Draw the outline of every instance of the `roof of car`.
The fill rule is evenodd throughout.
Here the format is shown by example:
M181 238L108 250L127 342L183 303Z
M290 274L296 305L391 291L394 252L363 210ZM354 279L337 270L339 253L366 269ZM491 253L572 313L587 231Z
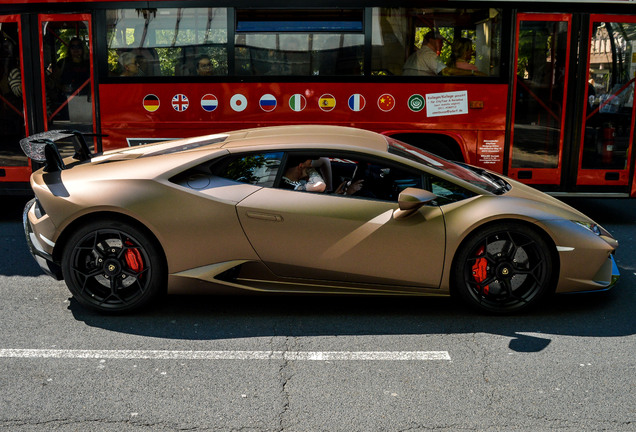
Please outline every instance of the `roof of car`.
M386 137L370 131L350 127L323 125L296 125L292 126L277 126L242 130L228 133L228 137L225 141L223 148L230 148L259 145L297 145L302 146L339 145L347 145L382 151L386 151L388 146Z

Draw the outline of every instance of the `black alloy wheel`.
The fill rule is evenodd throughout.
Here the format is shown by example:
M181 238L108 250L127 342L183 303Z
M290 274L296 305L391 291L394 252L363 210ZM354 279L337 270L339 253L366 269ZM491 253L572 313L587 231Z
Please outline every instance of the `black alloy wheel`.
M465 242L455 261L453 289L463 300L481 310L496 313L512 313L534 306L542 300L546 295L554 290L552 276L553 268L552 259L546 241L534 230L521 224L505 223L478 231Z
M62 264L64 278L71 293L81 304L97 311L114 313L129 311L146 305L164 291L167 278L163 257L155 241L138 229L130 225L114 221L105 221L92 223L80 229L69 239L64 252Z

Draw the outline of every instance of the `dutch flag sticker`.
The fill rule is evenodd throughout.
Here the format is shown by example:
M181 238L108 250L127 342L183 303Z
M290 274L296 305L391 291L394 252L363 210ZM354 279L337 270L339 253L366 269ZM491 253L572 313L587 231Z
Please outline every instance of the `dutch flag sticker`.
M217 109L218 105L218 100L216 96L211 94L205 94L201 99L201 108L207 112L212 112Z

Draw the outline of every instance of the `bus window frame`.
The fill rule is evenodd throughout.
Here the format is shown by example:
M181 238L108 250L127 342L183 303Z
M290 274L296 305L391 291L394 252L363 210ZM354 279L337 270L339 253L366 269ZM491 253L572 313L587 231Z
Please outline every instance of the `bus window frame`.
M576 144L578 150L575 181L577 186L587 186L599 184L603 182L607 186L627 186L632 182L632 190L631 195L633 196L636 191L636 181L634 181L634 175L636 162L634 148L635 141L634 136L636 129L636 102L632 107L631 123L632 129L630 134L628 147L629 152L625 159L628 166L624 169L593 168L585 169L582 168L585 143L585 134L587 118L597 112L587 113L587 109L583 109L582 114L580 134L578 141ZM591 42L594 23L599 22L621 23L636 24L636 16L632 15L600 14L589 14L588 31L586 45L588 47L585 66L587 71L590 67L592 50L590 43ZM583 104L585 105L589 95L589 88L586 84L584 91L584 95ZM616 178L609 185L608 174L616 174ZM636 97L636 84L632 76L632 82L634 97Z
M22 89L22 111L18 113L23 118L26 137L30 134L31 127L27 113L27 95L25 83L25 67L23 43L23 29L21 15L17 14L9 14L5 15L0 15L0 23L16 23L18 32L18 41L17 39L20 70L20 77ZM6 166L0 166L4 175L1 176L3 182L21 181L23 177L21 174L28 170L27 180L32 168L32 161L28 157L26 165ZM17 107L10 108L17 112ZM18 149L20 153L22 151Z
M562 180L566 133L567 120L571 115L568 110L568 85L569 81L572 51L572 38L573 14L567 13L520 13L515 17L514 40L514 54L512 58L514 68L511 68L511 87L510 110L508 132L509 136L506 148L507 153L506 172L511 177L517 179L521 172L532 172L532 179L523 179L532 184L560 184ZM556 168L513 167L514 135L514 129L516 114L516 96L519 83L516 69L519 55L519 38L521 22L543 22L543 21L555 23L560 22L567 22L567 40L565 57L564 61L565 71L564 93L561 102L562 109L560 121L560 134L559 138L557 164Z

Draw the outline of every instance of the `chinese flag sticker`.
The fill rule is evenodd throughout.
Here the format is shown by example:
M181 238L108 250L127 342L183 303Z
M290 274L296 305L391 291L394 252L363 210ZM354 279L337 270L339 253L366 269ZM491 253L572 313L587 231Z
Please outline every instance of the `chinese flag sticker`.
M383 94L378 100L378 106L382 111L386 112L390 111L394 108L395 104L395 100L393 96L389 94Z

